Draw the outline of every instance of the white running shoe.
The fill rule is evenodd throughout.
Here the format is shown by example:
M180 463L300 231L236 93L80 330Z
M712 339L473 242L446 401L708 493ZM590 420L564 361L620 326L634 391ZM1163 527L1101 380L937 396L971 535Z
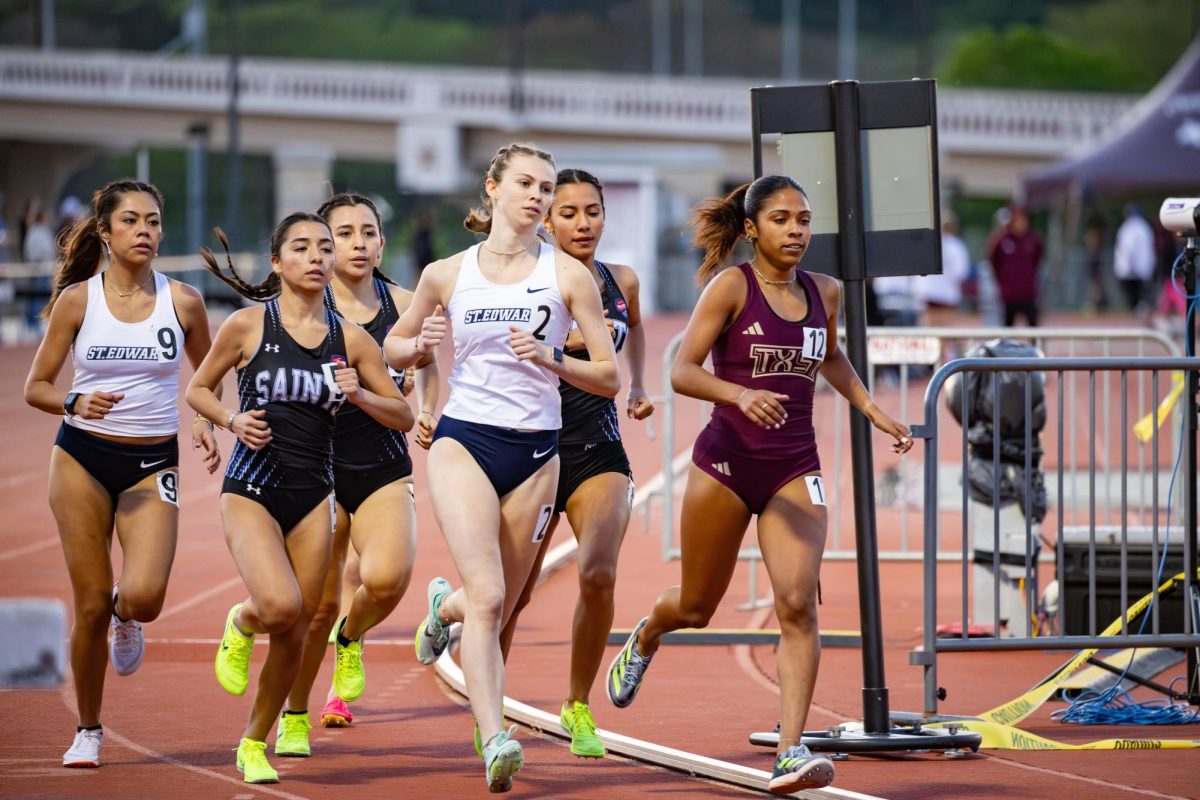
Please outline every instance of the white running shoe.
M114 584L113 592L114 609L111 622L112 636L109 649L111 662L117 675L122 676L130 675L140 667L143 660L145 645L141 623L135 620L120 621L114 610L119 587Z
M101 729L85 729L77 732L71 747L63 756L63 767L92 768L100 766L99 753L103 740L103 733Z

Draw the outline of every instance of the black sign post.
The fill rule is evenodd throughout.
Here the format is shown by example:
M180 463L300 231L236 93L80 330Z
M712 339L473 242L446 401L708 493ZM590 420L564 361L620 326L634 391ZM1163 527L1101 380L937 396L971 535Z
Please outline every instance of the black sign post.
M833 182L836 193L836 229L831 219L818 226L815 216L813 237L803 265L805 269L829 274L843 281L848 359L865 382L869 379L865 283L871 277L941 273L941 256L938 193L935 84L931 79L883 83L835 82L825 86L752 88L752 125L755 178L763 175L763 136L779 134L781 155L790 135L833 133ZM921 730L916 716L890 714L884 668L878 549L873 483L872 426L867 418L852 407L850 424L864 686L862 732L804 733L804 743L814 749L840 753L944 748L955 754L978 749L981 735L955 729ZM775 746L778 735L752 734L751 743ZM803 187L812 176L793 174ZM827 162L815 169L829 179ZM814 138L812 148L818 162L820 143ZM896 133L890 139L886 133L872 138L872 130Z

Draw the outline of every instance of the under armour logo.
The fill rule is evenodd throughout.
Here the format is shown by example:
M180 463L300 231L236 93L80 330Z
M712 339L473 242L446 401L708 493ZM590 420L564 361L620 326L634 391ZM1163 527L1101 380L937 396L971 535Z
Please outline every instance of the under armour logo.
M728 462L721 462L719 463L714 463L711 465L713 469L722 474L727 476L731 476L731 471Z
M741 332L743 335L760 336L764 335L764 332L760 325L757 321Z
M274 344L264 344L264 350L269 353L280 353L280 345Z
M257 495L261 496L261 487L257 487L247 482L246 487L246 491L253 492Z

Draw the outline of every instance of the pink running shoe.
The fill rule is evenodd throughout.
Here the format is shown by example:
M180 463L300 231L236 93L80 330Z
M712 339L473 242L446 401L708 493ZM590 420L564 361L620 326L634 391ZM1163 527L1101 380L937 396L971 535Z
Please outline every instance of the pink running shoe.
M321 712L321 726L328 728L332 727L341 728L349 727L353 719L353 715L345 702L339 697L335 696L327 701Z

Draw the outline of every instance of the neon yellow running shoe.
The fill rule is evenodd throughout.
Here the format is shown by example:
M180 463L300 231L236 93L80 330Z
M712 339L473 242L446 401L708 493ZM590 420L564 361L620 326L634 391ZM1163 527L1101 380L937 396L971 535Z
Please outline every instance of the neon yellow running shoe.
M337 695L346 702L353 702L361 696L365 688L365 667L363 663L363 643L361 638L344 647L335 639L336 658L333 682ZM345 618L335 627L335 631L340 631Z
M278 783L279 779L278 773L271 767L266 758L265 754L266 742L242 738L237 749L236 765L238 770L243 773L244 782L253 784Z
M483 744L478 723L476 722L474 725L473 741L475 753L483 760Z
M285 713L281 716L276 732L276 738L274 748L274 755L288 757L308 757L312 754L309 739L309 732L312 728L307 711L299 714Z
M560 713L560 722L565 732L571 736L570 752L576 756L590 758L601 758L605 756L606 750L596 731L596 726L588 705L578 701L564 703Z
M234 623L234 619L243 604L239 603L234 605L228 613L223 636L215 660L215 673L220 685L231 694L240 696L246 692L249 679L249 664L255 638L253 634L246 636L239 631Z

